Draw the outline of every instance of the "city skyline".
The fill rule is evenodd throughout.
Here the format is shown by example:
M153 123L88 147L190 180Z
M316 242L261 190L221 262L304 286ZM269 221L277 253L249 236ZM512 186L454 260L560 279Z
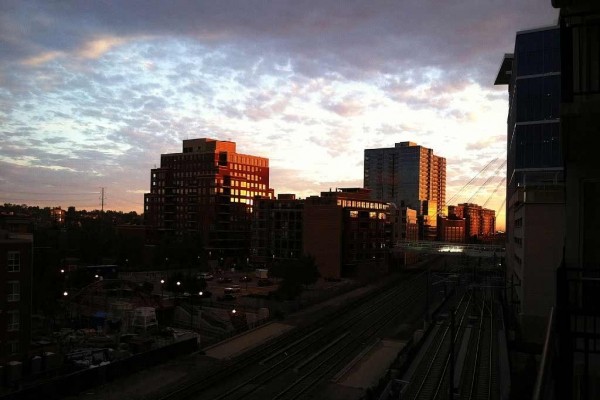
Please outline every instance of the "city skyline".
M177 152L183 139L205 137L234 141L249 153L271 159L271 186L279 193L293 192L303 197L336 187L362 187L363 150L411 140L448 159L447 198L451 197L494 157L505 157L507 90L492 86L500 54L512 51L515 31L554 24L558 13L541 0L513 4L469 2L447 5L434 2L409 2L399 5L392 2L347 3L321 2L317 8L308 3L286 2L274 6L256 2L180 3L87 3L72 4L4 2L0 7L0 47L4 53L0 65L0 118L4 139L0 149L0 202L99 208L99 187L106 187L106 209L143 211L143 193L149 190L148 170L160 163L160 154ZM490 208L501 206L503 192ZM503 226L503 210L498 221Z

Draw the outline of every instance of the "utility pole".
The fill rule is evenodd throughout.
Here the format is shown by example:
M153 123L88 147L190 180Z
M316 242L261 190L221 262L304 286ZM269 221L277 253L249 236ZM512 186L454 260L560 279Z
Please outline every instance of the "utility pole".
M106 188L102 187L101 188L101 211L103 214L104 206L104 201L105 197L104 190Z

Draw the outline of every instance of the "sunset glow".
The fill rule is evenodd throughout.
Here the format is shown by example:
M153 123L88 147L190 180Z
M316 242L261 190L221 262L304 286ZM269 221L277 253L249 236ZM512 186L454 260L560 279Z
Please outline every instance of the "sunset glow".
M110 7L104 2L75 2L67 10L55 2L4 2L0 7L0 122L3 138L0 148L0 202L98 209L100 188L106 189L105 209L142 211L143 193L149 191L148 171L159 163L160 154L179 151L182 139L206 137L235 141L250 154L270 158L271 185L277 193L297 193L301 198L334 187L362 187L364 150L409 140L433 149L447 159L448 199L494 158L505 159L507 101L506 88L492 86L502 53L511 52L516 30L554 23L558 14L543 0L520 2L506 8L503 2L473 1L453 2L319 2L318 6L301 2L267 2L245 1L203 2L119 2ZM473 201L483 205L506 173L502 168ZM487 207L499 211L498 228L503 229L503 190L497 190ZM479 187L475 186L454 202L466 201ZM483 183L497 168L492 168L478 183Z

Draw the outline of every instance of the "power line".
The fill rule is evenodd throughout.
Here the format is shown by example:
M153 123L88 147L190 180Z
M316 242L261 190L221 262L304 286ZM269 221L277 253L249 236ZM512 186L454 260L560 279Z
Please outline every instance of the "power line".
M488 184L491 179L497 176L496 174L506 165L506 161L503 161L496 169L492 175L486 179L486 180L483 184L479 186L475 192L467 201L467 203L471 203L472 200L478 195L482 188L483 188Z
M499 182L494 190L483 205L482 207L486 208L485 207L493 197L496 192L506 181L506 177L502 177L504 178Z
M502 202L496 212L496 215L499 215L500 213L500 212L504 206L506 201L506 198L504 198Z
M453 196L448 200L445 203L450 204L457 196L463 192L466 187L470 185L473 181L479 177L479 175L487 170L491 164L498 160L498 156L485 165L483 169L482 169L468 182Z

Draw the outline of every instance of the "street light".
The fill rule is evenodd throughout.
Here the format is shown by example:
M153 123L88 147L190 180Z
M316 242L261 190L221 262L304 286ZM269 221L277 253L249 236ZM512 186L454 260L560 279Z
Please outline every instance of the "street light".
M162 304L163 295L164 283L165 283L164 279L162 279L160 280L161 288L161 302Z
M63 295L65 299L65 302L63 303L64 311L64 321L66 324L68 317L70 320L70 315L68 315L68 307L66 301L67 295L68 297L68 292L64 290Z

